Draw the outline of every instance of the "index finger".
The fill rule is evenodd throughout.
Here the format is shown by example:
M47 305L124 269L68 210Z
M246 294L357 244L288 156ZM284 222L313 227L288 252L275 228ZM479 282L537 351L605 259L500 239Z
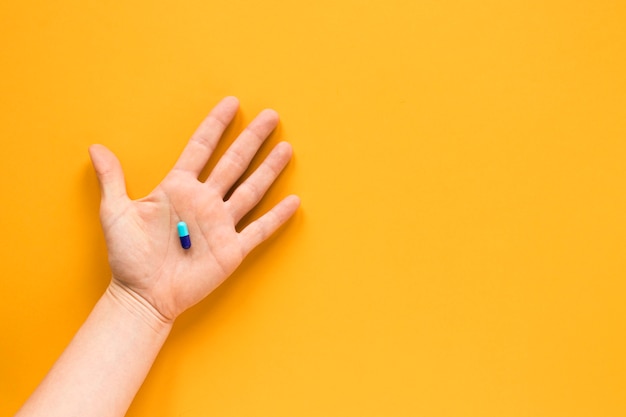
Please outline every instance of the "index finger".
M233 97L225 97L216 105L205 119L201 123L188 142L177 161L173 169L188 172L197 177L203 169L219 141L226 128L234 117L239 106L239 102L237 98Z

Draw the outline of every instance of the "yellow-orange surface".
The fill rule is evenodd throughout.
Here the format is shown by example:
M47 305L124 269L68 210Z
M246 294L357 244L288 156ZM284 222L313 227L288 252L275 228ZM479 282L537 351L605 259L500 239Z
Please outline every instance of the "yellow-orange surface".
M626 416L626 6L623 1L475 0L164 1L6 0L0 4L0 231L0 415L11 415L30 394L74 334L106 286L109 274L98 218L99 193L86 148L96 142L108 145L122 160L131 197L143 197L161 180L201 119L223 95L238 95L243 106L220 151L259 110L269 106L280 112L283 122L270 141L289 140L296 157L256 212L256 216L289 192L299 193L304 204L294 219L274 238L257 249L226 284L181 317L130 410L128 416L508 416Z

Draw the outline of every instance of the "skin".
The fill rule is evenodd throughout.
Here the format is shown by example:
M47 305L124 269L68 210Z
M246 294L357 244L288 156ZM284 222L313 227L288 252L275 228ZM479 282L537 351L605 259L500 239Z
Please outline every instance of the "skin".
M192 136L173 168L156 188L145 198L132 200L127 196L122 168L114 154L102 145L91 145L89 152L102 192L100 215L107 246L112 275L110 284L77 334L37 389L16 416L124 416L168 335L176 318L184 311L203 299L232 274L246 256L293 215L300 203L298 196L288 196L266 213L239 232L234 227L260 200L291 158L292 150L288 143L282 142L276 145L261 165L224 201L225 196L244 172L262 144L278 123L278 114L272 110L264 110L251 122L221 158L204 183L197 179L238 108L238 100L227 96L211 112ZM191 250L182 250L176 228L180 220L187 222L192 242Z

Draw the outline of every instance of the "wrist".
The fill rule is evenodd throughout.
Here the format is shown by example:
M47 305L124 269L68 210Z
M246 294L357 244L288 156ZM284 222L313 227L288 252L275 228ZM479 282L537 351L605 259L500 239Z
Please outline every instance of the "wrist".
M134 291L113 279L105 292L104 296L124 309L136 319L142 321L158 333L169 333L173 324L173 320L164 316L144 298Z

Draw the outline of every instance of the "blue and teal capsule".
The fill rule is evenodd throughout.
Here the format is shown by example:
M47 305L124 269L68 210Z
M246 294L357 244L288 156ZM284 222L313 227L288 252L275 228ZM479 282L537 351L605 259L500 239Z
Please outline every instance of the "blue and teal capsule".
M177 225L178 232L182 248L184 249L188 249L191 247L191 243L187 225L185 222L181 221Z

